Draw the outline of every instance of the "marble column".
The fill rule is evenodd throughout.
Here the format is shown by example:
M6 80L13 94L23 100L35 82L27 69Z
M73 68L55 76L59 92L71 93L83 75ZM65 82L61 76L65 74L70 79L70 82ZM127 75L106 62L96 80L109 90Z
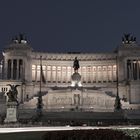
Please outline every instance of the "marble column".
M13 79L13 59L11 59L11 79Z
M108 64L106 68L107 70L107 77L106 82L109 82L109 77L108 68Z
M57 69L57 65L56 68L56 85L58 82L57 72L58 70Z
M111 65L111 82L113 82L113 65Z
M98 67L96 65L96 83L98 83Z
M128 66L128 60L125 60L124 71L124 78L128 79L128 71L129 73Z
M91 83L93 83L93 66L91 66L91 74L90 72L91 76Z
M17 66L16 77L17 81L19 78L19 59L17 59Z
M62 72L62 65L61 68L61 80L60 80L62 84L63 82L63 80L62 75L63 77Z
M127 60L127 70L128 70L127 74L127 78L130 80L131 80L131 76L132 78L131 74L132 76L131 71L131 61L129 60Z
M85 72L85 83L89 83L88 82L87 76L88 78L87 73L87 67L86 65Z
M6 58L4 61L4 79L8 79L8 60Z
M133 60L131 60L131 78L129 79L133 80L134 79L133 76Z
M37 65L35 65L35 82L37 82Z
M137 66L136 64L137 68L137 80L139 80L139 66L138 59L136 62Z
M25 73L25 61L23 61L22 71L22 75L21 76L22 80L26 80Z
M51 76L50 74L50 79L51 83L53 83L52 76L52 72L53 74L52 70L52 66L50 66Z
M136 60L134 60L133 63L133 74L134 80L137 80L137 69Z
M103 83L103 66L101 66L101 74L100 72L101 76L101 83Z

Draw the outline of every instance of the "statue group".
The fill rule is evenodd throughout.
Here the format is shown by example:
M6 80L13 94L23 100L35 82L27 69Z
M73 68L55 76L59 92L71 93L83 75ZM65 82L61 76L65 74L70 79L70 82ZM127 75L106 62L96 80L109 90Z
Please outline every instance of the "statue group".
M122 42L126 44L135 43L136 41L136 37L132 36L129 32L129 34L124 34L124 37L122 37Z

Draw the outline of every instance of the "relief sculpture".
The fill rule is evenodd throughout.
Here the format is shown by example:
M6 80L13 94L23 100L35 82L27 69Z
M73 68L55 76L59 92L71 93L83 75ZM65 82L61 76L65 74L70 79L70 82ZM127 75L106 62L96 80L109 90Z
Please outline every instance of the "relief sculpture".
M78 94L74 94L74 105L80 105L80 95Z
M58 97L53 97L51 103L53 104L60 105L67 104L71 104L71 100L72 102L71 98L67 97L60 97L56 98Z

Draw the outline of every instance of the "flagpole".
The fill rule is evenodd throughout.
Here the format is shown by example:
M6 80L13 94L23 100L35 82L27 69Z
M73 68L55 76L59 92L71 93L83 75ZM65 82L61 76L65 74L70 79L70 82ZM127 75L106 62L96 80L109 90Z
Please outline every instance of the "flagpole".
M42 71L42 56L40 56L40 93L41 95L41 91L42 79L42 75L41 77Z
M119 95L118 91L119 93L118 86L118 57L116 55L116 78L117 86L116 84L117 88L117 96L119 96Z
M42 90L41 92L42 80L42 75L41 77L42 69L42 56L40 56L40 89L38 94L38 98L37 109L37 116L40 117L42 116L42 92L41 94Z
M121 103L119 95L119 85L118 72L118 66L119 68L118 61L118 56L116 56L116 91L117 89L116 93L117 91L116 96L114 107L114 111L118 111L121 110Z

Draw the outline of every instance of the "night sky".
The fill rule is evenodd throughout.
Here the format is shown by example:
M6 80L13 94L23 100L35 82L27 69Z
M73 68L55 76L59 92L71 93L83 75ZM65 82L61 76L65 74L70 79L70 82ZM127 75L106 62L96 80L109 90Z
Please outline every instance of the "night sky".
M120 44L123 33L131 33L137 37L137 41L140 42L140 0L62 0L64 1L58 0L0 0L0 49L2 50L10 41L12 37L20 33L24 33L27 37L29 42L33 49L37 51L60 52L103 52L112 51Z

